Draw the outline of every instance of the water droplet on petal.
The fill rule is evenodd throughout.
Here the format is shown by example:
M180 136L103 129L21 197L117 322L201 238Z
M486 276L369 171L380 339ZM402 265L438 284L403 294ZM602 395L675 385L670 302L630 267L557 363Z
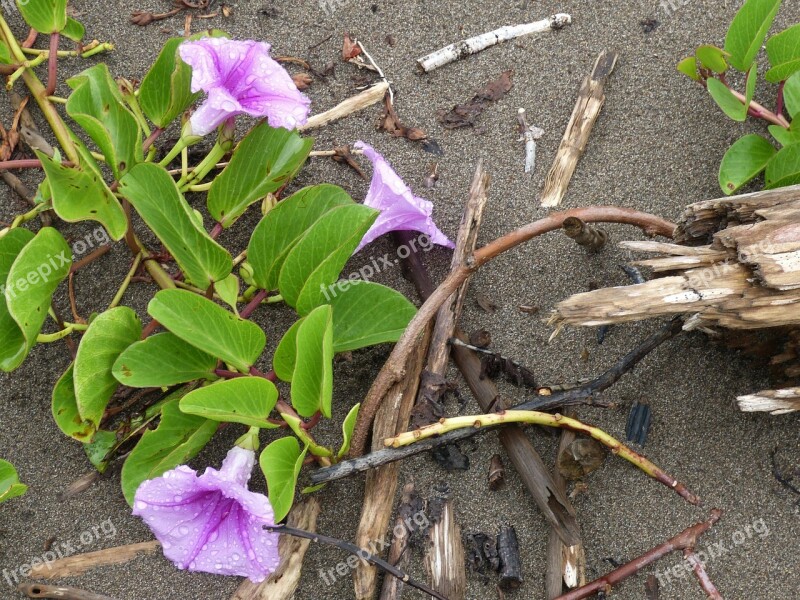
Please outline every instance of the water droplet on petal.
M189 531L188 527L184 526L181 526L179 529L179 533L182 535L188 535Z

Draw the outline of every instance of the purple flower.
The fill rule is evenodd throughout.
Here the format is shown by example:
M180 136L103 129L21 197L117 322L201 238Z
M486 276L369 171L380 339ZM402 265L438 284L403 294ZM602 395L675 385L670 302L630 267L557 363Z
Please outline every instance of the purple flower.
M182 465L140 485L135 494L133 514L142 517L161 543L165 556L174 562L178 568L217 574L247 576L252 582L261 582L279 566L278 541L280 535L262 530L264 525L274 525L272 507L264 495L249 491L247 486L255 461L255 451L235 447L230 450L219 471L209 467L200 477L194 470Z
M206 37L196 41L183 42L179 47L180 57L193 69L191 87L192 92L204 91L209 96L190 118L194 134L200 136L208 134L229 117L244 113L256 117L267 117L270 126L294 129L306 122L309 111L310 100L298 90L289 74L269 54L271 46L265 42L245 41Z
M373 164L374 170L370 187L363 204L381 211L375 222L363 238L356 252L383 234L391 231L402 230L418 231L428 235L432 243L451 248L455 246L438 228L431 217L433 205L430 201L417 197L381 155L366 143L359 141L353 146L358 149L363 149L364 153Z

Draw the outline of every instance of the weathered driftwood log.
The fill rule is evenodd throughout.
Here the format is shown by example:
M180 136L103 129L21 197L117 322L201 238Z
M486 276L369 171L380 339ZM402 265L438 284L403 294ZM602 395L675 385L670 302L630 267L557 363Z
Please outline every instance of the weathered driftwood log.
M455 519L454 509L451 499L431 499L430 513L434 522L428 530L428 544L425 557L425 568L429 575L429 583L432 588L450 600L464 600L466 592L466 578L465 557L460 528Z
M635 285L601 289L573 296L557 305L551 321L560 328L566 325L602 325L677 314L686 315L685 329L715 329L746 330L762 336L760 341L754 335L737 346L755 354L772 345L784 347L776 351L773 347L772 370L779 375L779 385L800 385L800 356L797 350L800 318L800 185L767 191L694 203L686 208L676 231L676 243L622 242L622 246L631 250L663 255L635 262L665 276ZM779 414L800 409L800 387L776 390L739 397L739 406L745 411L763 411Z

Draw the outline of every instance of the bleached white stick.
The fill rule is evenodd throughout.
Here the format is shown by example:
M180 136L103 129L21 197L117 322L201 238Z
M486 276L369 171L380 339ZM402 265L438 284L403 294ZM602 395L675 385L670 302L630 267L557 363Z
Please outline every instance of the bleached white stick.
M526 24L507 26L449 45L418 60L419 67L425 72L430 72L437 68L478 52L502 42L514 39L526 35L560 29L572 22L571 15L563 13L558 13L540 21Z
M763 391L756 394L740 396L737 399L740 410L744 412L768 412L774 415L786 414L800 410L800 388L789 388L785 389Z

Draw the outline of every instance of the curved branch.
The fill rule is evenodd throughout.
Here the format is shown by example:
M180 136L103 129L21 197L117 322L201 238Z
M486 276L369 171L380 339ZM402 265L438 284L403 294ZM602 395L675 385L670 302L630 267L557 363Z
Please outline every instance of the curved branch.
M466 263L454 269L422 306L411 321L375 380L362 404L355 429L350 454L357 457L364 452L371 423L389 388L405 376L407 358L414 347L428 322L433 318L440 307L470 274L499 255L535 237L561 228L564 220L570 217L576 217L587 223L599 222L629 224L639 227L650 235L673 237L676 224L651 214L629 209L611 206L591 206L554 213L509 233L491 242L477 251Z

